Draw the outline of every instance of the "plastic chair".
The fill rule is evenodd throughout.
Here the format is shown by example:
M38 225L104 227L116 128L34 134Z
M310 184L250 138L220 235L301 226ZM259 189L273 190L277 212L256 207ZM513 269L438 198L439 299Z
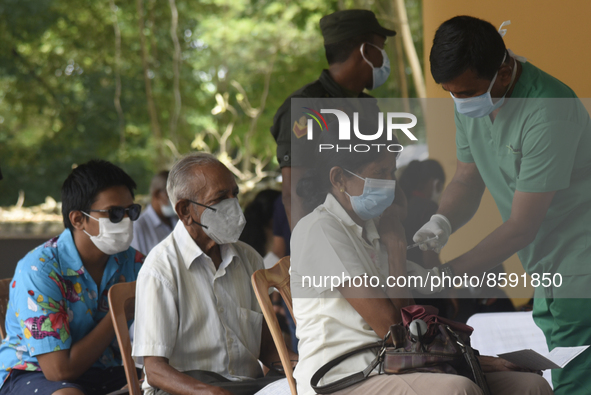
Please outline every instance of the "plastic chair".
M9 299L9 295L10 283L13 278L9 278L0 280L0 333L3 340L6 336L5 321L7 311L7 307Z
M127 300L131 299L135 300L136 282L117 283L111 287L108 293L108 299L110 307L110 313L112 318L117 339L121 352L130 395L141 395L141 390L135 367L134 361L131 355L132 350L127 321L125 314L125 304Z
M293 318L291 290L290 289L290 276L289 272L290 264L290 257L286 256L278 261L272 268L259 270L253 273L251 280L257 298L277 349L287 378L292 395L297 395L296 384L293 375L293 370L289 354L268 292L271 287L275 288L279 291Z

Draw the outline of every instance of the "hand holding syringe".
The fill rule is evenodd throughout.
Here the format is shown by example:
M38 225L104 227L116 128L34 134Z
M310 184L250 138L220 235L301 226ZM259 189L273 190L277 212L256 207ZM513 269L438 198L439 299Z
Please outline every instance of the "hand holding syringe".
M438 238L438 236L434 236L436 237L430 238L429 239L419 242L417 242L411 245L407 246L407 250L409 250L418 246L421 244L426 243L430 241L437 240Z

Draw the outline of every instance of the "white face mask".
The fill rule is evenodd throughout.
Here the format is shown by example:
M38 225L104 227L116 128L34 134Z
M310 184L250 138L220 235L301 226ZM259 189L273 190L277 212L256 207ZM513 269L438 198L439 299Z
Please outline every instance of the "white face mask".
M383 59L382 65L380 67L376 67L367 59L365 57L363 53L364 43L360 48L361 54L364 60L372 67L373 83L371 90L375 89L384 84L387 80L390 74L390 63L389 58L385 50L380 48L374 44L366 43L376 48L381 51Z
M133 225L129 217L125 217L118 223L111 222L109 218L100 218L98 219L84 212L82 213L99 222L99 234L95 236L90 235L85 229L84 231L99 250L108 255L112 255L126 250L130 247L133 237Z
M229 198L211 206L207 206L196 202L191 202L206 208L201 215L201 223L197 223L202 226L205 232L215 243L219 245L237 242L244 228L246 221L237 198Z
M175 217L176 215L176 213L174 209L171 204L166 204L168 205L161 205L160 207L162 215L163 215L166 217Z

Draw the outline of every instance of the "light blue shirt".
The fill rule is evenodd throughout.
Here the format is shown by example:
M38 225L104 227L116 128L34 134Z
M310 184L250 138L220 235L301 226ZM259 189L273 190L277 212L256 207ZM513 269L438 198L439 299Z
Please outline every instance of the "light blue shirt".
M107 295L110 288L114 283L135 281L144 258L143 254L132 248L109 257L99 287L84 267L70 231L66 229L60 236L52 239L30 252L18 263L10 287L5 327L7 335L0 346L0 384L4 382L12 369L35 371L41 371L36 355L67 349L91 332L109 311ZM121 365L121 356L115 337L111 343L92 367L104 368Z
M170 218L172 227L170 227L160 219L151 205L148 205L146 209L138 219L133 223L134 233L133 239L131 245L132 247L146 255L158 244L168 236L172 231L178 220L177 216Z

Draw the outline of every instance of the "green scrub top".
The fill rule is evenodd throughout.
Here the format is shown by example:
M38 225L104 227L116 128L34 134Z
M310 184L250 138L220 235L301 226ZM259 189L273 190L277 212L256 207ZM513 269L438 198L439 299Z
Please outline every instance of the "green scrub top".
M591 123L588 113L573 91L563 83L529 63L522 63L523 70L510 99L506 99L493 124L489 116L481 118L471 118L455 112L457 157L461 162L475 163L487 187L494 198L504 222L510 218L513 197L516 190L524 192L542 192L557 191L534 242L517 253L527 273L559 273L564 277L591 273Z

